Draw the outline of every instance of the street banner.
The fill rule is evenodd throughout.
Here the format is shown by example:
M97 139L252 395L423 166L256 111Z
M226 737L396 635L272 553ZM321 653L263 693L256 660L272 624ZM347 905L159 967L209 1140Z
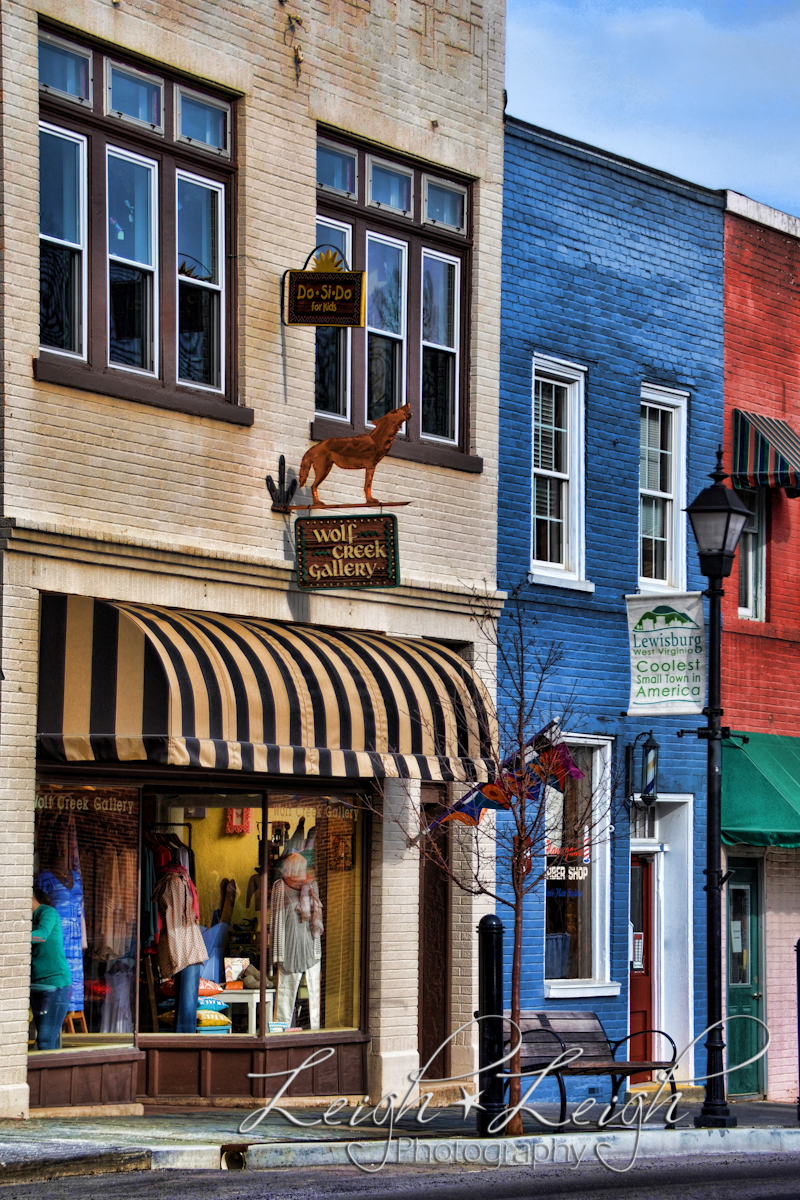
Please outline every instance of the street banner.
M706 697L706 660L704 619L701 592L683 594L626 596L629 632L631 681L628 715L673 715L702 713Z

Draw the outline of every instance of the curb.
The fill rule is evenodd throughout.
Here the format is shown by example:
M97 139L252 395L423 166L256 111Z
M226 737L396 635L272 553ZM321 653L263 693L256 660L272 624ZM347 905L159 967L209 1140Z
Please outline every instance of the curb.
M518 1138L458 1138L424 1139L397 1137L392 1141L386 1164L417 1166L441 1165L533 1166L546 1163L559 1163L575 1166L582 1161L612 1161L616 1167L625 1166L634 1158L673 1157L694 1154L775 1153L800 1153L800 1129L642 1129L637 1149L635 1130L588 1131L584 1134L529 1136ZM348 1144L340 1142L275 1143L249 1146L243 1155L245 1169L258 1170L279 1168L354 1165L375 1167L384 1160L385 1142L350 1142L353 1158L348 1155Z
M1 1162L0 1195L3 1187L14 1184L45 1182L68 1176L91 1176L110 1173L126 1173L151 1169L151 1151L144 1149L131 1150L112 1150L91 1154L14 1163Z

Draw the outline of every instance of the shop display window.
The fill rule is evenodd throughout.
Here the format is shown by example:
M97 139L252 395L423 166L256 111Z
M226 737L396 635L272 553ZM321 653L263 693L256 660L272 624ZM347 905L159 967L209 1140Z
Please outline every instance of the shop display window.
M34 884L46 907L52 906L58 915L64 952L71 977L67 1012L62 1025L60 1049L132 1044L134 1035L138 867L139 791L135 789L97 788L89 786L49 785L40 787L36 794ZM29 1048L34 1052L38 1045L37 1020L30 1020ZM34 968L32 984L38 983Z
M570 747L570 753L584 776L579 779L566 778L563 794L556 789L549 789L546 812L546 898L545 979L589 979L593 977L592 946L593 885L592 844L595 836L592 797L592 752L589 747Z
M359 1025L363 817L354 797L326 797L234 792L145 795L143 824L140 1001L140 1032L176 1035L191 1033L255 1036L262 1025L265 1035L306 1030L353 1029Z

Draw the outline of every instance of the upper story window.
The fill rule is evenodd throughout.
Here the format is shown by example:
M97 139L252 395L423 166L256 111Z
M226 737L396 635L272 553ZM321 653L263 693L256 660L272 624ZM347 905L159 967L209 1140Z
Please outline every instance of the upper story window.
M228 253L233 231L232 190L231 149L231 104L220 96L191 88L168 76L104 55L100 50L42 33L40 37L40 356L36 364L37 377L127 398L235 419L212 402L235 398L231 329L232 256ZM93 110L85 119L77 104Z
M466 445L466 354L468 323L466 299L471 249L468 237L468 185L428 174L416 165L374 154L327 136L319 138L317 152L318 213L316 243L335 247L352 269L366 271L366 328L349 330L317 329L315 402L317 415L346 421L357 431L367 428L389 411L410 402L413 416L396 440L406 447L418 447L417 458L440 447L458 451ZM329 437L330 427L318 431Z
M761 621L766 620L766 547L767 489L737 489L737 494L751 512L740 539L738 553L739 585L738 614L740 618Z
M641 591L657 591L666 588L681 590L685 582L685 522L682 511L685 505L686 394L649 385L643 385L640 414L639 515L639 581Z
M532 530L531 561L533 582L583 580L584 510L583 449L584 371L580 366L537 357L533 362L532 465Z

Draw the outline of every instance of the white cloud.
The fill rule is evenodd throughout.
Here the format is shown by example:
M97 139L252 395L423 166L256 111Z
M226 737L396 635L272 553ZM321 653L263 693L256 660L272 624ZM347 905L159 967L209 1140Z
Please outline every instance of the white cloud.
M511 0L508 13L507 78L509 114L714 188L728 187L800 216L800 14L797 3L754 5L747 11L710 2L684 7L639 3L561 2Z

